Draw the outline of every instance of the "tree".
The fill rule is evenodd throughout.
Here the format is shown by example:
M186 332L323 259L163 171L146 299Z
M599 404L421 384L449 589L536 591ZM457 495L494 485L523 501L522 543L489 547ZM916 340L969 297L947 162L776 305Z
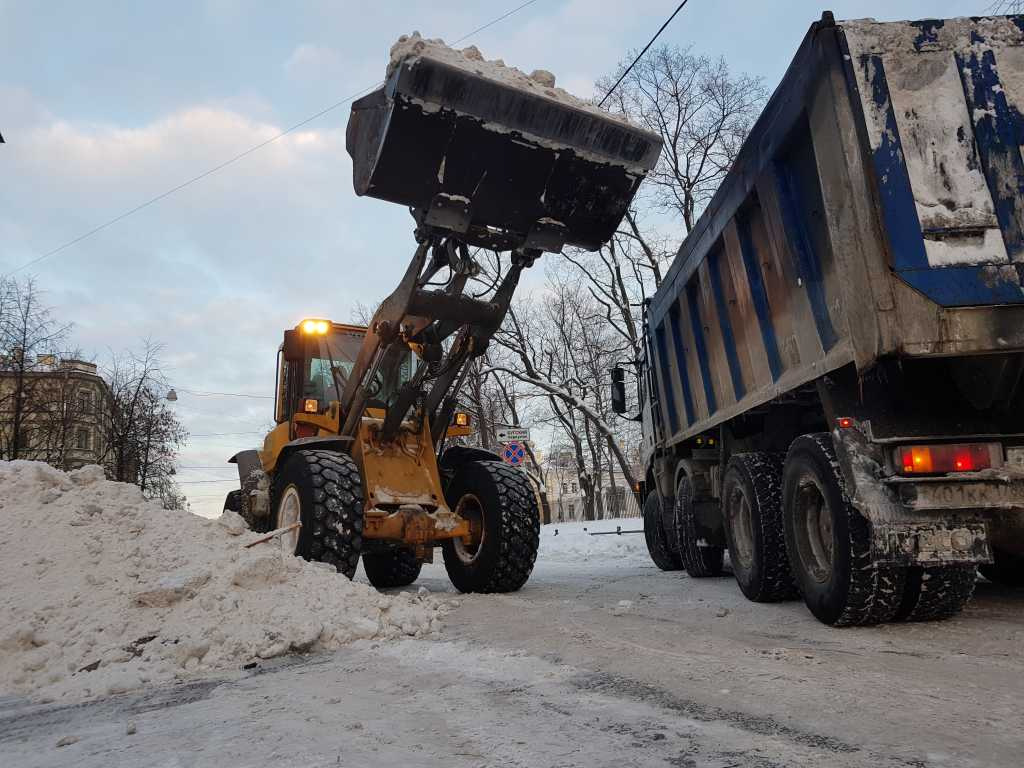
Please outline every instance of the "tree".
M46 379L35 374L40 359L47 360L64 343L71 326L57 321L51 308L43 302L43 294L32 278L23 283L13 280L0 280L0 387L0 459L10 460L29 455L30 445L46 443L45 434L31 434L45 428L50 396Z
M662 45L650 50L640 59L607 101L611 110L626 115L634 122L660 135L665 143L660 159L644 184L655 206L679 218L687 234L729 169L768 95L761 78L744 74L732 75L724 59L694 54L690 48ZM606 95L633 57L629 56L619 67L616 73L598 81L598 91Z
M137 485L148 498L159 498L167 508L182 508L185 500L173 482L174 464L177 450L187 437L187 433L172 410L164 404L164 395L169 387L160 367L160 346L146 340L140 353L129 352L113 356L103 372L108 384L107 402L102 415L101 426L105 449L104 462L112 479Z

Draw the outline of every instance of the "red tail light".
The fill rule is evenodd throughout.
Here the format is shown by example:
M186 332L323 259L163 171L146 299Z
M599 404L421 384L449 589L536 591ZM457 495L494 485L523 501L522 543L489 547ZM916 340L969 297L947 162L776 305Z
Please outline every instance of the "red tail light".
M976 471L990 468L997 465L1001 456L1001 446L997 443L965 443L961 444L900 446L896 452L896 459L901 472L905 474L935 474Z

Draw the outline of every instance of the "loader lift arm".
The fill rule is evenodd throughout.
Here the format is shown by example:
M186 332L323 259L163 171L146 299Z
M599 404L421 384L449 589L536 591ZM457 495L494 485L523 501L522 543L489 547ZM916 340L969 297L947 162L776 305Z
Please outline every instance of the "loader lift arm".
M523 269L528 268L541 253L539 249L521 248L513 250L511 264L489 299L474 298L466 294L466 285L481 269L471 256L467 244L450 234L422 224L416 230L418 247L398 287L381 303L369 325L361 348L341 396L341 409L346 415L341 435L355 437L368 400L369 386L395 346L409 346L418 351L423 361L414 377L403 385L387 405L387 413L380 435L383 442L392 441L410 407L419 406L419 416L429 421L433 441L437 444L446 428L456 404L456 396L469 360L483 353L505 318ZM428 289L434 278L446 268L450 275L442 290ZM444 342L454 336L446 351Z

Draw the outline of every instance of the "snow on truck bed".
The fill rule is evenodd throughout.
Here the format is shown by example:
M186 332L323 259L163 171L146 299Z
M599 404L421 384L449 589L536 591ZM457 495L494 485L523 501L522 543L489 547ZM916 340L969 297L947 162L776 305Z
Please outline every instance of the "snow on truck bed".
M211 521L186 512L168 511L142 497L136 486L106 481L99 466L65 473L35 461L0 462L0 694L17 693L51 699L116 693L156 682L238 669L249 662L295 652L332 649L357 640L423 635L436 629L447 605L430 596L407 593L383 595L365 584L352 583L326 566L283 555L272 541L246 550L243 545L258 538L235 514Z

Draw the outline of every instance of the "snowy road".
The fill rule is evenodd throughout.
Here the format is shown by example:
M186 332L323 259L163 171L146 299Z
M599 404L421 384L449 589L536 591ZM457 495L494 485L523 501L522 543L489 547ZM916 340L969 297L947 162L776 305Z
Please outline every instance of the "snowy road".
M962 617L942 624L892 625L868 629L831 630L814 621L800 603L766 606L745 602L731 578L697 581L656 570L642 554L642 537L564 537L556 542L548 526L538 568L526 589L512 596L465 596L437 640L407 640L268 664L228 679L173 686L71 706L35 705L0 698L0 766L442 766L1016 766L1024 746L1024 596L981 583L975 601ZM442 565L427 567L419 583L436 592L450 590Z

